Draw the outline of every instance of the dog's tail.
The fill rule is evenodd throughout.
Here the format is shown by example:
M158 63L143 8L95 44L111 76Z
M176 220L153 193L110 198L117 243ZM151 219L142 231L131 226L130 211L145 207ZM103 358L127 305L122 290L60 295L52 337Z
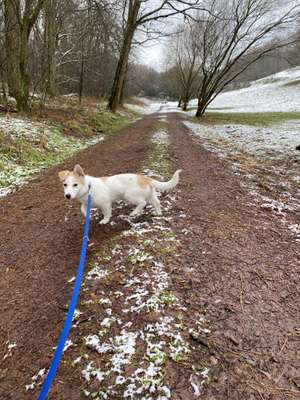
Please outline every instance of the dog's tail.
M179 180L179 175L182 170L177 170L169 181L165 182L161 182L153 179L152 182L152 186L156 189L161 192L168 191L174 188L178 184Z

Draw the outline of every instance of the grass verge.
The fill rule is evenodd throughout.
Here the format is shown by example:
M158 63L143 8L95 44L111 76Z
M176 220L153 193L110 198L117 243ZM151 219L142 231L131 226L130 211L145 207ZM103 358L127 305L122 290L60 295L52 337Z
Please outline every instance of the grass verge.
M134 113L124 112L113 114L103 108L87 107L78 108L69 106L65 108L57 106L49 107L40 112L33 111L32 115L28 116L19 115L13 118L9 116L0 116L0 193L5 194L12 186L20 184L26 180L30 175L59 163L81 150L102 140L105 136L113 133L121 129L133 121L135 117Z
M198 118L194 117L195 121L207 124L240 124L256 126L268 126L283 123L292 120L300 120L300 112L276 112L254 113L230 113L212 112L208 111L202 118Z

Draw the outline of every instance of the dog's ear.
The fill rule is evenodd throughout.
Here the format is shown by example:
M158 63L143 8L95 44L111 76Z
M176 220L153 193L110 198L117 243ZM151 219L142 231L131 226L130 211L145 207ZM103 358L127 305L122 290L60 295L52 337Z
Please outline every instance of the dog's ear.
M84 177L84 175L85 175L83 170L81 166L77 164L77 166L76 164L73 170L73 172L79 176Z
M66 170L62 170L64 171L60 171L58 174L60 180L63 181L64 181L69 174L70 171Z

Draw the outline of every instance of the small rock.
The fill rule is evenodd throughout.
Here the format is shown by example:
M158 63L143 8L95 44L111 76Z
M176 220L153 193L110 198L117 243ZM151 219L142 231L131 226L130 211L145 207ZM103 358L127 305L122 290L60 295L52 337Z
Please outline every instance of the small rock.
M215 357L211 356L210 359L210 364L213 365L213 366L218 364L218 361Z

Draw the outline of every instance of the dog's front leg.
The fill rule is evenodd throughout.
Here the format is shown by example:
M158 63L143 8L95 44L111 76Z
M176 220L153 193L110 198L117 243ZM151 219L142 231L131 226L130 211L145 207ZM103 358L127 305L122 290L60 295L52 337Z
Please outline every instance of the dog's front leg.
M101 207L103 214L103 218L100 222L100 224L107 224L110 220L112 213L112 207L111 203L109 203Z
M86 219L87 210L87 206L84 204L82 204L81 207L81 212Z

